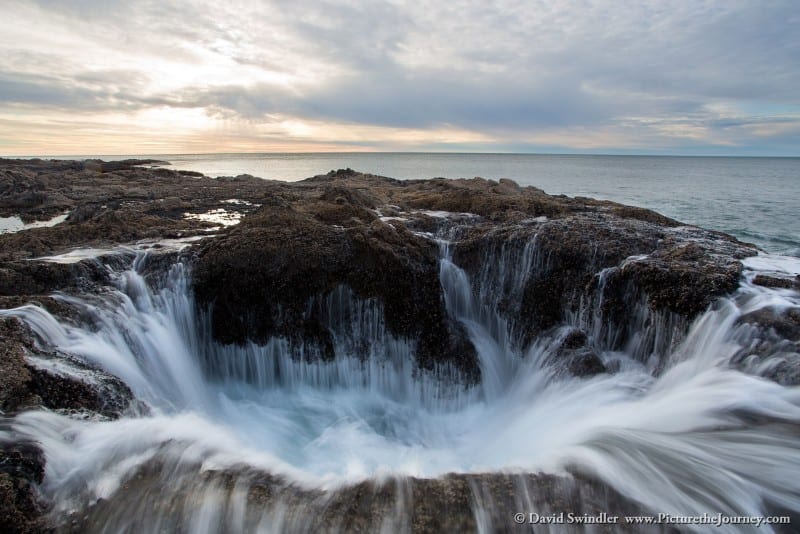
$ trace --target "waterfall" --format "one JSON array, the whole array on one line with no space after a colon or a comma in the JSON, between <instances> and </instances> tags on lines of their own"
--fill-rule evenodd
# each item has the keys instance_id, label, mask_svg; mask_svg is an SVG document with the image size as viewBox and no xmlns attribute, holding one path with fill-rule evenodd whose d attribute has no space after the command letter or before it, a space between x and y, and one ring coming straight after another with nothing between
<instances>
[{"instance_id":1,"label":"waterfall","mask_svg":"<svg viewBox=\"0 0 800 534\"><path fill-rule=\"evenodd\" d=\"M439 409L459 409L470 403L475 393L460 385L460 375L454 367L444 365L429 373L416 368L414 359L415 341L395 336L385 326L383 305L376 298L358 299L348 286L340 285L328 293L314 297L307 304L304 319L314 317L331 333L334 358L330 360L324 359L318 340L304 340L299 343L283 337L273 337L263 344L248 342L243 345L220 345L211 339L211 314L202 314L198 323L198 335L202 336L196 351L210 380L231 384L246 383L261 391L275 388L292 389L307 387L327 389L343 388L348 390L365 389L412 407Z\"/></svg>"},{"instance_id":2,"label":"waterfall","mask_svg":"<svg viewBox=\"0 0 800 534\"><path fill-rule=\"evenodd\" d=\"M484 299L486 287L494 285L487 281L480 285L479 295L473 295L473 288L468 276L464 271L453 263L450 243L445 240L439 240L441 256L440 263L440 278L448 314L464 325L477 352L481 369L482 382L481 386L486 399L495 399L500 396L512 377L516 360L512 340L509 321L497 312L496 297L487 303ZM524 282L524 276L511 274L516 277L515 284L510 291L519 290ZM514 266L511 260L504 253L499 262L500 267ZM523 263L530 267L529 254L523 253ZM526 246L526 251L533 248Z\"/></svg>"},{"instance_id":3,"label":"waterfall","mask_svg":"<svg viewBox=\"0 0 800 534\"><path fill-rule=\"evenodd\" d=\"M720 300L688 326L680 340L645 343L668 351L658 374L644 364L635 341L621 347L596 325L589 339L605 361L614 358L629 362L614 372L583 379L559 372L552 359L564 329L557 329L522 348L515 340L514 325L495 307L499 298L490 292L515 292L525 281L521 268L537 269L535 245L502 254L497 277L483 271L476 283L453 262L448 243L442 242L440 276L447 312L464 325L479 355L483 383L472 388L459 385L457 372L447 368L425 373L414 365L415 341L395 336L385 328L383 305L375 299L359 299L344 285L308 301L307 309L331 332L334 358L324 359L288 339L276 337L263 344L220 345L211 338L209 311L198 311L191 292L189 267L176 262L159 288L150 287L137 269L144 253L128 268L114 273L115 287L98 296L58 296L92 319L84 326L67 325L35 305L0 312L27 322L41 342L120 377L150 409L148 413L132 413L113 421L82 419L43 410L18 414L11 428L0 431L0 439L28 438L39 443L48 459L42 493L54 502L53 517L64 518L89 510L96 530L168 530L178 525L193 533L267 529L310 530L316 523L301 511L329 513L369 482L380 517L371 527L395 531L410 527L402 518L425 497L424 488L458 481L444 475L469 476L469 517L490 531L511 505L529 512L538 501L528 473L593 476L652 513L762 515L773 509L800 512L800 442L796 439L800 412L800 390L755 375L771 366L747 360L750 327L739 322L744 315L760 308L800 308L800 297L796 291L755 287L747 277L738 293ZM506 476L520 492L517 503L505 504L480 481L493 476ZM641 318L655 334L672 327L670 318ZM583 312L567 318L564 327L590 324L589 303ZM723 526L721 532L740 532L739 527Z\"/></svg>"}]
</instances>

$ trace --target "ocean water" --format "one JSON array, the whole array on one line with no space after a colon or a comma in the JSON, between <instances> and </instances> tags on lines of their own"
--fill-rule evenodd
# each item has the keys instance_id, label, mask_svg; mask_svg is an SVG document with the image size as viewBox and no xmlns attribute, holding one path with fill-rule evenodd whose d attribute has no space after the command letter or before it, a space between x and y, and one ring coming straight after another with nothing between
<instances>
[{"instance_id":1,"label":"ocean water","mask_svg":"<svg viewBox=\"0 0 800 534\"><path fill-rule=\"evenodd\" d=\"M510 178L523 185L535 186L549 193L605 199L652 209L682 222L729 233L744 241L755 243L769 252L800 257L800 158L763 158L490 154L358 153L308 153L304 154L239 154L161 155L156 157L169 161L176 169L198 171L213 177L248 174L274 180L296 181L335 169L346 168L402 179L423 179L435 177L460 178L482 177L491 179ZM111 159L149 156L105 156Z\"/></svg>"}]
</instances>

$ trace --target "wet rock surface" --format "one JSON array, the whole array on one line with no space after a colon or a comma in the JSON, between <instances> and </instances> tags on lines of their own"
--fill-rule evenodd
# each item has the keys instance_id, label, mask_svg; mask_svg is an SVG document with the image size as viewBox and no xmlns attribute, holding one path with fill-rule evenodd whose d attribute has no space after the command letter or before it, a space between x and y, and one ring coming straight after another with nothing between
<instances>
[{"instance_id":1,"label":"wet rock surface","mask_svg":"<svg viewBox=\"0 0 800 534\"><path fill-rule=\"evenodd\" d=\"M251 204L234 204L226 201L245 199L256 202L270 191L270 183L251 176L245 176L216 180L193 173L151 166L160 162L153 160L128 160L120 162L23 160L0 159L0 217L19 216L23 222L44 221L68 212L67 220L53 227L35 228L15 233L0 234L0 261L24 259L63 252L75 247L110 246L139 240L186 236L203 233L216 224L186 218L186 214L202 214L214 209L227 209L245 213L257 208Z\"/></svg>"},{"instance_id":2,"label":"wet rock surface","mask_svg":"<svg viewBox=\"0 0 800 534\"><path fill-rule=\"evenodd\" d=\"M3 413L10 414L33 408L45 408L56 411L94 414L107 418L117 418L131 408L134 401L130 389L120 380L98 369L90 367L75 359L40 346L36 343L34 334L15 318L0 318L0 406Z\"/></svg>"},{"instance_id":3,"label":"wet rock surface","mask_svg":"<svg viewBox=\"0 0 800 534\"><path fill-rule=\"evenodd\" d=\"M108 283L108 272L103 266L96 263L86 262L71 264L63 264L44 262L32 262L24 260L4 262L0 268L0 296L13 296L46 294L56 291L70 290L77 291L90 291Z\"/></svg>"},{"instance_id":4,"label":"wet rock surface","mask_svg":"<svg viewBox=\"0 0 800 534\"><path fill-rule=\"evenodd\" d=\"M33 409L47 409L84 417L115 418L128 411L136 403L130 390L122 381L97 369L92 369L73 359L44 350L38 346L31 331L14 318L0 318L0 415L0 425L5 430L13 429L13 418L16 413ZM50 527L42 514L47 510L48 503L41 501L37 487L43 480L46 459L37 444L20 439L8 441L0 440L0 531L11 533L51 532ZM67 319L76 314L62 303L45 297L38 299L37 305L45 304L50 311ZM2 308L29 303L20 297L10 298L0 298ZM34 362L51 361L59 365L54 369ZM64 372L64 362L68 362L72 373Z\"/></svg>"},{"instance_id":5,"label":"wet rock surface","mask_svg":"<svg viewBox=\"0 0 800 534\"><path fill-rule=\"evenodd\" d=\"M202 304L213 306L213 334L222 343L241 343L247 340L264 341L272 336L292 337L299 335L304 339L318 339L323 357L333 357L329 348L331 334L318 319L305 313L313 296L329 293L339 286L347 286L361 299L377 298L383 306L387 326L394 335L417 341L417 359L423 368L431 369L438 363L451 362L473 379L477 378L475 355L460 329L447 321L438 276L438 247L435 243L402 226L392 226L380 220L375 210L387 198L382 188L401 183L375 177L353 176L347 183L353 182L353 188L343 187L336 178L302 183L279 194L269 203L224 235L202 246L194 274L196 294Z\"/></svg>"},{"instance_id":6,"label":"wet rock surface","mask_svg":"<svg viewBox=\"0 0 800 534\"><path fill-rule=\"evenodd\" d=\"M249 176L215 179L155 166L155 160L113 162L85 161L3 160L0 165L0 215L18 215L27 221L69 211L68 220L56 226L0 235L0 295L36 295L59 290L90 291L106 283L104 269L85 262L69 265L26 261L32 257L61 253L76 247L107 246L147 239L204 235L212 224L186 217L219 209L236 209L246 216L241 224L215 230L218 236L198 245L194 288L202 306L211 306L215 339L223 343L261 342L274 335L316 340L320 357L331 357L330 332L315 318L304 313L311 298L346 285L361 299L377 298L384 307L387 326L394 335L415 341L419 365L429 370L444 362L454 363L469 381L480 378L474 351L461 328L447 320L438 274L439 245L432 239L434 234L452 241L452 259L477 282L492 275L492 261L519 253L533 241L532 264L526 266L529 272L523 284L504 283L494 304L518 326L521 345L556 326L596 292L599 271L610 270L602 281L604 320L623 328L629 321L631 301L642 297L651 308L690 318L704 310L713 299L736 289L741 272L739 259L756 253L754 248L725 235L686 226L648 210L580 197L551 196L533 187L522 188L510 180L395 180L343 169L295 183L268 182Z\"/></svg>"},{"instance_id":7,"label":"wet rock surface","mask_svg":"<svg viewBox=\"0 0 800 534\"><path fill-rule=\"evenodd\" d=\"M533 187L521 188L511 181L455 180L400 181L344 170L273 189L270 201L227 233L201 247L195 275L195 289L201 302L214 307L214 335L223 343L238 343L296 332L312 332L324 346L329 333L302 314L313 295L332 291L338 285L347 285L363 298L378 298L386 308L386 322L394 334L417 340L419 364L426 369L443 362L456 363L468 378L480 376L476 360L465 339L447 323L437 272L439 252L434 235L451 241L453 260L479 284L482 278L498 279L491 262L505 261L496 268L526 270L523 284L506 283L492 291L501 297L492 303L519 326L521 344L526 344L542 332L560 324L595 292L598 271L611 268L604 290L605 319L623 327L630 322L631 298L645 297L650 308L692 319L717 297L737 289L741 270L740 259L756 253L755 248L726 235L686 226L650 211L592 199L551 196ZM529 265L510 265L515 256L523 256L529 243L534 243ZM574 361L587 363L592 359L586 354ZM586 371L600 368L592 363Z\"/></svg>"},{"instance_id":8,"label":"wet rock surface","mask_svg":"<svg viewBox=\"0 0 800 534\"><path fill-rule=\"evenodd\" d=\"M787 289L800 289L800 275L793 278L785 277L779 277L762 274L758 274L753 278L753 283L765 287Z\"/></svg>"},{"instance_id":9,"label":"wet rock surface","mask_svg":"<svg viewBox=\"0 0 800 534\"><path fill-rule=\"evenodd\" d=\"M32 533L50 531L42 517L46 505L40 500L36 486L44 480L44 457L41 451L35 444L24 442L14 442L12 443L0 443L0 531L8 533Z\"/></svg>"},{"instance_id":10,"label":"wet rock surface","mask_svg":"<svg viewBox=\"0 0 800 534\"><path fill-rule=\"evenodd\" d=\"M767 307L746 314L738 319L740 334L747 342L734 358L732 363L742 369L764 376L784 385L800 385L800 310L796 308L783 308Z\"/></svg>"},{"instance_id":11,"label":"wet rock surface","mask_svg":"<svg viewBox=\"0 0 800 534\"><path fill-rule=\"evenodd\" d=\"M331 491L311 490L289 484L279 478L261 472L209 471L202 476L177 474L170 480L163 480L163 467L156 463L147 466L126 482L114 498L100 501L80 516L72 517L66 532L98 532L96 525L142 528L156 524L168 531L181 530L191 516L199 498L211 499L217 513L203 519L210 521L203 526L212 530L224 530L234 523L249 533L267 527L281 531L313 532L339 530L350 532L523 532L543 525L520 524L508 510L521 510L564 521L556 526L558 532L672 532L668 526L656 526L646 531L640 526L623 524L621 514L638 515L646 513L638 504L603 485L577 474L573 477L560 477L541 474L519 475L498 474L450 475L435 479L412 478L362 482ZM616 523L585 526L567 523L569 514L575 517L607 519L609 515L618 515ZM143 512L133 519L121 518L117 512L121 502ZM203 493L202 488L214 488L213 493ZM163 488L160 492L153 492L154 487Z\"/></svg>"},{"instance_id":12,"label":"wet rock surface","mask_svg":"<svg viewBox=\"0 0 800 534\"><path fill-rule=\"evenodd\" d=\"M552 354L553 364L571 375L578 377L590 377L608 371L607 367L594 349L590 347L586 333L578 329L570 329L562 339L558 347Z\"/></svg>"},{"instance_id":13,"label":"wet rock surface","mask_svg":"<svg viewBox=\"0 0 800 534\"><path fill-rule=\"evenodd\" d=\"M736 290L742 275L741 258L756 254L756 249L729 236L684 225L651 211L592 199L555 196L505 180L449 180L399 181L344 169L296 183L271 182L248 176L216 179L155 166L156 161L90 162L0 160L0 216L20 216L26 223L70 212L62 224L0 235L0 309L36 302L68 321L83 321L80 312L49 296L54 290L69 293L100 292L109 282L106 263L92 259L65 264L32 260L81 248L132 245L143 240L212 235L191 247L195 292L201 307L212 311L213 335L219 343L263 342L274 335L316 345L318 358L333 358L331 329L309 310L309 301L345 285L357 298L381 303L387 329L395 336L414 341L418 366L427 370L447 363L457 368L467 383L481 379L476 352L463 326L448 317L439 276L440 240L448 241L453 261L471 277L475 295L514 324L515 342L523 345L567 321L576 325L556 353L565 371L583 378L608 371L587 335L592 321L574 319L591 308L598 321L622 332L602 348L621 348L639 328L633 302L638 302L653 315L688 322L718 297ZM254 506L278 498L290 503L324 502L313 526L329 520L372 528L404 491L414 491L411 531L477 529L471 503L482 494L513 503L517 482L503 475L471 475L409 482L409 488L363 484L347 488L333 499L297 489L277 495L271 483L254 483L247 498ZM97 379L89 383L49 364L66 358L36 345L30 332L13 319L0 319L0 408L9 420L18 411L39 408L113 418L131 408L132 395L123 383L94 369L81 369ZM0 531L38 530L43 505L37 501L35 487L42 479L44 461L34 444L12 443L0 450ZM557 510L593 511L594 502L633 512L639 508L601 485L582 479L531 475L526 479L537 502ZM742 319L743 327L761 329L764 342L739 358L743 368L798 351L799 318L780 310ZM234 207L245 216L239 225L208 231L218 224L186 217ZM114 514L114 500L99 502L73 524L77 530ZM784 364L773 366L771 378L782 383L800 384L796 362L783 356ZM155 284L176 256L167 254L146 259ZM797 281L762 278L757 285L792 289ZM231 476L224 472L207 475L223 486L233 484ZM130 481L118 498L125 499L137 492L136 481ZM514 528L507 518L491 518L500 529ZM181 506L177 498L152 506Z\"/></svg>"}]
</instances>

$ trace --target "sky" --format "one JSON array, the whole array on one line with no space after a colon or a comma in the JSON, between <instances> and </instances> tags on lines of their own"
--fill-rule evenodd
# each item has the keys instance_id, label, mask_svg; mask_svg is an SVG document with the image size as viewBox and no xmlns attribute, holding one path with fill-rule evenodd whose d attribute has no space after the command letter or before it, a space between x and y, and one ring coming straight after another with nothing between
<instances>
[{"instance_id":1,"label":"sky","mask_svg":"<svg viewBox=\"0 0 800 534\"><path fill-rule=\"evenodd\" d=\"M0 0L0 155L163 154L229 152L403 151L800 156L800 3L796 0L464 0L432 1L211 0L184 2L126 0Z\"/></svg>"}]
</instances>

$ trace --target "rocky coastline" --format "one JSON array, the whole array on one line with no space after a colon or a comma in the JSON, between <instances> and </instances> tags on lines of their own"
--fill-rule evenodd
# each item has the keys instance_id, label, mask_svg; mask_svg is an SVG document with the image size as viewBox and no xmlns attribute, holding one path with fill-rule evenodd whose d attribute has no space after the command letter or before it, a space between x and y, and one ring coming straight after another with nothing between
<instances>
[{"instance_id":1,"label":"rocky coastline","mask_svg":"<svg viewBox=\"0 0 800 534\"><path fill-rule=\"evenodd\" d=\"M430 373L447 366L467 385L483 380L476 352L464 327L449 317L440 277L440 260L445 253L475 281L474 292L482 305L496 308L513 327L511 344L526 346L542 334L570 324L557 354L566 372L582 377L615 371L597 357L599 338L607 351L629 346L635 336L642 363L659 373L663 357L696 318L718 298L735 292L742 282L742 260L758 253L757 248L724 234L689 226L648 210L588 198L556 196L506 180L397 180L344 169L291 184L246 176L213 179L191 172L175 171L155 159L118 162L19 160L0 159L0 217L19 217L25 224L68 214L61 224L0 235L0 309L39 305L67 322L86 321L79 310L52 294L100 294L108 284L108 265L130 260L130 249L152 250L146 269L153 285L178 257L192 266L192 289L203 312L210 314L213 338L222 345L265 342L274 336L286 339L309 359L335 359L332 326L310 303L341 288L382 308L388 334L414 343L417 367ZM40 408L90 418L111 419L145 409L121 380L97 369L85 369L92 380L80 380L85 364L40 343L26 326L15 319L0 316L0 404L4 429L12 428L16 414ZM399 492L413 492L419 509L410 527L414 531L475 529L466 488L485 483L496 499L513 501L514 483L501 475L455 475L439 480L413 480L407 488L363 485L346 489L318 517L373 526L372 514L386 513ZM45 459L34 442L7 441L0 450L0 531L37 532L53 529L36 487L43 482ZM526 483L542 505L554 510L559 500L578 513L588 513L612 502L618 510L635 514L641 506L578 472L576 479L531 473ZM775 309L742 319L760 333L760 345L742 357L767 359L786 350L800 351L800 315ZM290 503L317 502L319 495L285 487L285 483L257 473L250 500L258 505L281 486ZM100 502L62 530L80 531L93 521L113 515L113 502ZM779 365L763 375L782 384L800 384L800 369ZM797 279L765 276L752 282L767 287L798 288ZM656 327L670 323L672 336L655 336ZM133 480L121 492L136 493L138 481ZM225 486L227 472L209 473ZM157 477L144 469L142 479Z\"/></svg>"}]
</instances>

